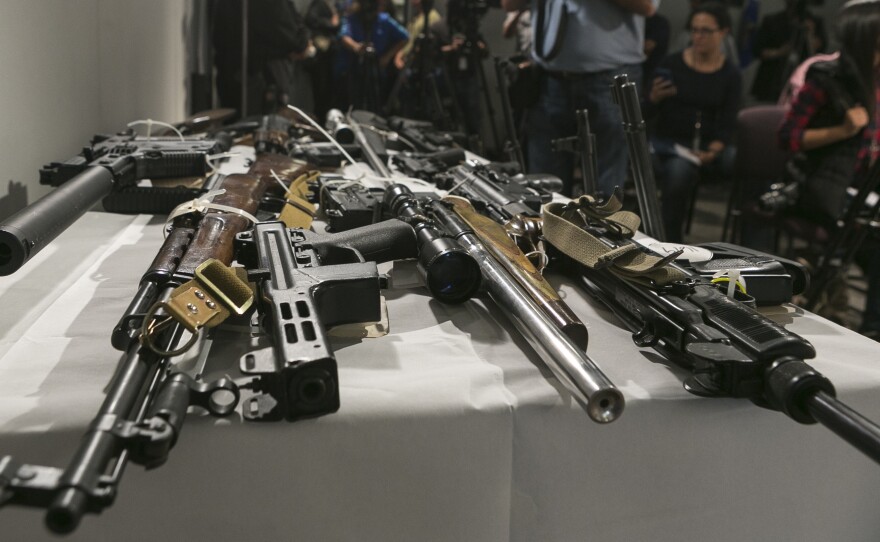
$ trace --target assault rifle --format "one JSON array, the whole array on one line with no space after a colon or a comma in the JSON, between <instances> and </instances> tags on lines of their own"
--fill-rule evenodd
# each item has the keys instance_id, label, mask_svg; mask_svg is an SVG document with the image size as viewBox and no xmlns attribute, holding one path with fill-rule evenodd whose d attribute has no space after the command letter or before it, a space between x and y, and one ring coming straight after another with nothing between
<instances>
[{"instance_id":1,"label":"assault rifle","mask_svg":"<svg viewBox=\"0 0 880 542\"><path fill-rule=\"evenodd\" d=\"M544 207L544 236L564 254L577 260L576 272L587 292L614 312L633 333L633 340L639 347L652 347L667 359L691 372L684 384L687 390L699 396L747 398L759 405L782 411L796 421L804 424L821 423L876 461L880 462L880 428L835 398L835 391L831 382L803 360L815 357L815 350L808 341L782 327L748 306L727 296L717 287L690 270L675 264L629 238L639 225L638 216L620 211L616 199L602 205L585 196L575 202L550 204Z\"/></svg>"},{"instance_id":2,"label":"assault rifle","mask_svg":"<svg viewBox=\"0 0 880 542\"><path fill-rule=\"evenodd\" d=\"M374 261L415 256L415 236L411 227L398 221L382 223L338 237L287 229L278 222L258 223L251 232L248 216L256 215L265 196L278 185L276 177L290 181L300 176L306 168L281 155L260 155L246 174L227 175L219 186L222 191L205 211L185 213L175 217L157 257L143 276L137 292L113 334L113 346L125 351L103 402L66 469L26 464L10 456L0 457L0 503L47 508L46 525L56 533L72 532L86 513L99 513L114 501L125 467L130 461L151 468L163 464L180 435L188 407L200 406L216 417L233 414L244 392L248 396L243 418L256 421L291 420L322 415L338 410L339 400L335 361L325 333L328 327L354 320L379 320L379 288L383 282ZM203 339L222 319L233 314L257 322L263 335L240 360L243 384L225 377L205 382L200 367L193 375L182 371L179 361L194 348L207 348L209 341ZM246 266L247 279L256 284L256 303L251 288L228 266L237 260ZM202 361L206 352L196 352Z\"/></svg>"},{"instance_id":3,"label":"assault rifle","mask_svg":"<svg viewBox=\"0 0 880 542\"><path fill-rule=\"evenodd\" d=\"M135 135L132 130L112 136L97 135L80 154L66 161L48 164L40 171L40 182L57 188L0 224L0 275L8 275L16 271L88 210L113 192L132 186L139 180L203 176L208 168L207 157L221 150L220 140L197 137L183 138L156 137L148 138Z\"/></svg>"}]
</instances>

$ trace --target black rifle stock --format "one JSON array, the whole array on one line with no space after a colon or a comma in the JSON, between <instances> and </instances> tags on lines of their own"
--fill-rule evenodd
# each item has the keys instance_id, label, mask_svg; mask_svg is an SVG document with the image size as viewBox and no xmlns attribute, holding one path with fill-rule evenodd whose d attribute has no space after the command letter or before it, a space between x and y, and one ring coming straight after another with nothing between
<instances>
[{"instance_id":1,"label":"black rifle stock","mask_svg":"<svg viewBox=\"0 0 880 542\"><path fill-rule=\"evenodd\" d=\"M15 272L87 211L117 188L134 184L137 180L200 176L204 175L208 167L206 157L220 149L220 144L214 139L195 138L183 139L162 137L147 138L136 136L132 131L112 136L96 136L91 145L85 148L82 153L62 163L52 163L42 169L40 183L59 187L0 224L0 275L8 275Z\"/></svg>"}]
</instances>

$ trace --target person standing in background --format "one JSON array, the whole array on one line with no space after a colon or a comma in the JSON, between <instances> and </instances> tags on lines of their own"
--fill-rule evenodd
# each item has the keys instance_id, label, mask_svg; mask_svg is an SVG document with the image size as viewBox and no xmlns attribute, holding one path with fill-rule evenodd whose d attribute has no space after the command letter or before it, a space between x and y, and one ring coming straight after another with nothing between
<instances>
[{"instance_id":1,"label":"person standing in background","mask_svg":"<svg viewBox=\"0 0 880 542\"><path fill-rule=\"evenodd\" d=\"M760 61L751 90L752 95L758 100L764 102L777 102L787 80L796 67L806 59L818 53L824 52L827 45L827 38L823 21L807 9L807 0L786 0L786 9L763 18L756 34L753 50L754 57Z\"/></svg>"},{"instance_id":2,"label":"person standing in background","mask_svg":"<svg viewBox=\"0 0 880 542\"><path fill-rule=\"evenodd\" d=\"M662 60L666 57L669 46L670 38L670 26L667 18L657 12L650 17L646 18L645 27L645 31L644 50L646 57L642 67L643 71L643 89L649 89L654 77L654 70Z\"/></svg>"},{"instance_id":3,"label":"person standing in background","mask_svg":"<svg viewBox=\"0 0 880 542\"><path fill-rule=\"evenodd\" d=\"M596 134L598 166L598 188L605 196L610 195L617 186L623 186L627 177L628 155L620 111L613 101L611 88L615 76L625 74L636 84L641 85L645 23L645 18L655 13L660 0L534 0L532 7L533 35L532 57L543 69L537 101L527 115L529 171L554 174L563 180L565 195L574 195L574 158L571 154L554 152L550 144L553 139L571 136L576 133L576 110L588 109L591 129ZM502 0L502 8L508 11L524 9L526 0Z\"/></svg>"},{"instance_id":4,"label":"person standing in background","mask_svg":"<svg viewBox=\"0 0 880 542\"><path fill-rule=\"evenodd\" d=\"M526 59L530 54L532 43L532 35L530 7L528 4L526 7L515 11L508 12L503 23L502 30L502 37L506 39L514 38L515 42L513 57L517 58L521 57Z\"/></svg>"},{"instance_id":5,"label":"person standing in background","mask_svg":"<svg viewBox=\"0 0 880 542\"><path fill-rule=\"evenodd\" d=\"M215 3L213 41L217 74L216 84L221 106L238 109L242 114L242 80L246 78L247 86L246 114L258 114L273 112L286 103L290 94L292 67L290 63L308 58L314 51L305 23L290 0L265 0L248 2L248 43L247 74L242 74L242 0L222 0Z\"/></svg>"},{"instance_id":6,"label":"person standing in background","mask_svg":"<svg viewBox=\"0 0 880 542\"><path fill-rule=\"evenodd\" d=\"M324 119L328 110L335 105L334 100L333 70L336 57L339 52L338 35L341 21L339 12L333 0L312 0L306 12L305 22L311 33L316 50L316 54L311 69L314 103L314 111L318 119Z\"/></svg>"},{"instance_id":7,"label":"person standing in background","mask_svg":"<svg viewBox=\"0 0 880 542\"><path fill-rule=\"evenodd\" d=\"M404 27L386 12L382 11L379 0L356 0L352 5L352 13L343 17L340 33L344 53L340 59L343 73L347 74L349 82L348 102L355 107L375 112L379 112L389 89L389 68L393 69L393 61L398 51L406 45L409 36Z\"/></svg>"}]
</instances>

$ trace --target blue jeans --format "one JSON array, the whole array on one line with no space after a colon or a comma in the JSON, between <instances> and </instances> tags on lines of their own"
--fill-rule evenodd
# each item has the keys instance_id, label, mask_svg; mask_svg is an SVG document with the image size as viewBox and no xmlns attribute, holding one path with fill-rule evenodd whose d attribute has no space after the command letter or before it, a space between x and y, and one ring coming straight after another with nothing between
<instances>
[{"instance_id":1,"label":"blue jeans","mask_svg":"<svg viewBox=\"0 0 880 542\"><path fill-rule=\"evenodd\" d=\"M627 177L628 151L619 108L613 101L611 89L614 77L623 74L628 75L629 81L639 83L641 79L641 65L630 65L614 70L579 75L575 78L563 78L543 73L539 99L527 116L528 150L529 172L554 174L564 181L564 195L572 195L573 182L574 155L567 152L553 152L551 146L551 140L575 135L577 130L575 112L581 109L588 109L590 128L596 137L597 151L598 189L606 195L610 195L616 186L623 187Z\"/></svg>"},{"instance_id":2,"label":"blue jeans","mask_svg":"<svg viewBox=\"0 0 880 542\"><path fill-rule=\"evenodd\" d=\"M675 243L683 242L684 225L688 214L694 189L701 175L726 179L731 175L735 158L735 148L729 144L714 161L700 167L687 160L675 155L654 156L654 169L657 186L661 192L661 214L667 241Z\"/></svg>"}]
</instances>

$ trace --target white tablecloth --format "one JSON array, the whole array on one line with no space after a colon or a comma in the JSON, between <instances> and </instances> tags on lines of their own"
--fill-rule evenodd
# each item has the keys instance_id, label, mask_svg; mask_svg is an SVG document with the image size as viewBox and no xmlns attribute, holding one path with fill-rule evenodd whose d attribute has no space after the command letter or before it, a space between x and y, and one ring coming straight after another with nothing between
<instances>
[{"instance_id":1,"label":"white tablecloth","mask_svg":"<svg viewBox=\"0 0 880 542\"><path fill-rule=\"evenodd\" d=\"M819 425L805 426L744 400L695 398L681 388L682 374L649 350L639 350L608 313L565 282L554 280L590 331L590 355L627 396L622 418L608 425L593 424L490 301L475 300L454 308L433 301L422 287L403 287L385 290L392 332L378 339L335 339L342 405L338 413L307 421L264 424L190 416L166 465L151 471L129 465L114 505L99 516L87 516L70 540L523 541L876 541L880 535L880 467ZM65 466L81 434L97 410L121 354L109 346L109 335L161 241L160 218L89 213L17 274L0 279L0 452L28 463ZM812 340L819 354L811 363L835 383L840 398L872 419L880 420L880 349L877 344L811 314L792 310L785 317L788 328ZM39 511L6 506L0 510L0 540L48 540ZM231 331L215 344L210 370L234 375L240 342ZM405 264L391 271L400 280Z\"/></svg>"}]
</instances>

